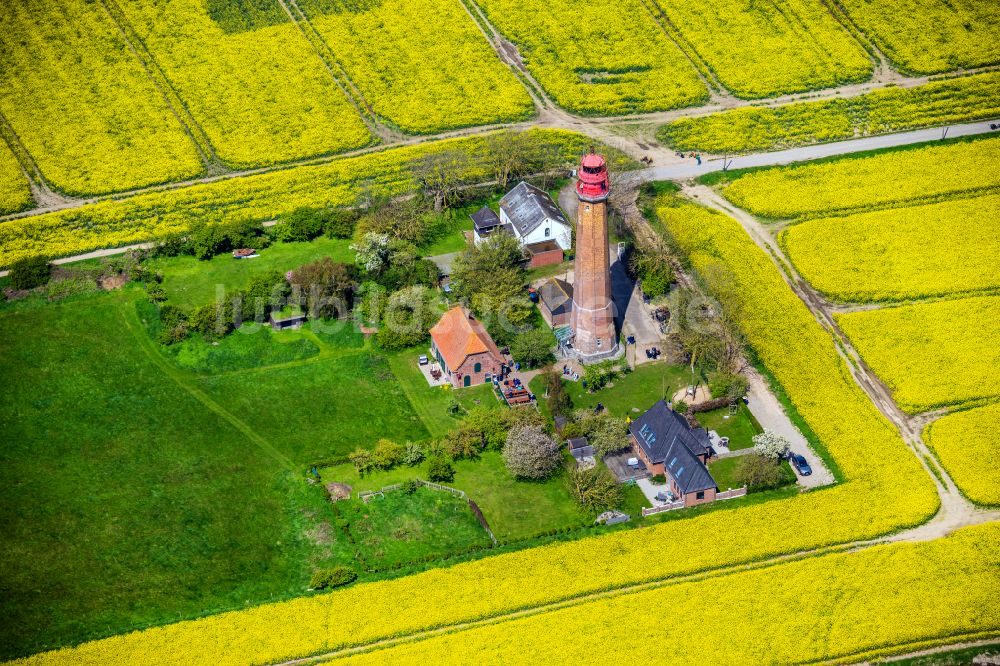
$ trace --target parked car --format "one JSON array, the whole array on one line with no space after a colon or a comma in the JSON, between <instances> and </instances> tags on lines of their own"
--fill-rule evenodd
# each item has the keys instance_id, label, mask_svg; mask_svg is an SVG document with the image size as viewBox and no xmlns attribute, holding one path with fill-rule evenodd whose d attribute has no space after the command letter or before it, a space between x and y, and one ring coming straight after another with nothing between
<instances>
[{"instance_id":1,"label":"parked car","mask_svg":"<svg viewBox=\"0 0 1000 666\"><path fill-rule=\"evenodd\" d=\"M805 476L811 475L812 471L810 466L805 458L799 454L793 454L790 459L790 462L800 475Z\"/></svg>"}]
</instances>

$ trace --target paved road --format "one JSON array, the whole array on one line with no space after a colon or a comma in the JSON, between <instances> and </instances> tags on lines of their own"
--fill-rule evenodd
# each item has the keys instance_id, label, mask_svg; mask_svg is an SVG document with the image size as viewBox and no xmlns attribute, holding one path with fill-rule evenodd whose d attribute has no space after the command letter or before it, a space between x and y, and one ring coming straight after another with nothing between
<instances>
[{"instance_id":1,"label":"paved road","mask_svg":"<svg viewBox=\"0 0 1000 666\"><path fill-rule=\"evenodd\" d=\"M798 161L806 161L831 156L938 140L942 139L942 129L934 128L825 144L808 146L781 151L761 153L732 158L725 163L728 169L780 165ZM706 161L700 166L691 161L680 164L645 169L635 172L631 177L646 182L660 180L686 180L711 172L723 170L724 163L721 158ZM948 130L948 138L994 133L988 121L951 126ZM54 263L68 263L89 258L119 254L129 248L110 248L88 253L59 259ZM568 192L561 192L559 200L571 220L575 215L575 198ZM588 131L586 127L573 127L579 131ZM0 277L5 276L6 271L0 271Z\"/></svg>"},{"instance_id":2,"label":"paved road","mask_svg":"<svg viewBox=\"0 0 1000 666\"><path fill-rule=\"evenodd\" d=\"M725 162L730 170L754 167L781 165L839 155L938 140L942 140L942 128L934 128L851 140L826 144L813 145L779 151L754 154L732 158ZM720 158L706 161L699 167L693 159L681 164L648 168L637 173L643 181L669 180L685 180L711 172L724 170L724 160ZM990 121L950 126L946 137L952 138L1000 132L989 129Z\"/></svg>"}]
</instances>

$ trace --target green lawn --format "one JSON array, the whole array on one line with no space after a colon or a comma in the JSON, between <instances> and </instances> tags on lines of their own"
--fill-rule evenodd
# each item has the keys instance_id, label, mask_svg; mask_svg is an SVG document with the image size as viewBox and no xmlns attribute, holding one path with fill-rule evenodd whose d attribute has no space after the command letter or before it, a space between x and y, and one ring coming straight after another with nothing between
<instances>
[{"instance_id":1,"label":"green lawn","mask_svg":"<svg viewBox=\"0 0 1000 666\"><path fill-rule=\"evenodd\" d=\"M762 429L746 405L740 401L736 415L730 415L729 409L724 407L710 412L700 413L696 415L699 422L706 430L714 430L722 437L730 437L729 448L734 450L753 447L752 437L760 433Z\"/></svg>"},{"instance_id":2,"label":"green lawn","mask_svg":"<svg viewBox=\"0 0 1000 666\"><path fill-rule=\"evenodd\" d=\"M356 549L358 561L354 565L366 568L386 568L431 557L444 557L452 554L490 547L493 543L473 514L466 500L446 492L420 487L413 495L400 491L387 492L384 496L373 496L366 503L356 499L338 504L338 510L342 518L349 521L348 529Z\"/></svg>"},{"instance_id":3,"label":"green lawn","mask_svg":"<svg viewBox=\"0 0 1000 666\"><path fill-rule=\"evenodd\" d=\"M432 437L438 438L446 436L458 426L461 417L448 413L448 404L455 398L466 411L478 405L494 408L505 408L497 399L493 390L488 384L466 388L454 389L450 387L431 387L417 365L420 354L430 354L424 346L387 355L388 363L399 382L401 388Z\"/></svg>"},{"instance_id":4,"label":"green lawn","mask_svg":"<svg viewBox=\"0 0 1000 666\"><path fill-rule=\"evenodd\" d=\"M446 485L466 492L478 505L498 540L513 540L525 538L555 529L586 524L588 520L572 498L562 475L543 482L517 481L509 474L499 453L487 451L477 460L459 460L454 463L456 473L454 480ZM402 466L360 478L351 464L321 468L320 473L324 483L339 482L351 485L355 491L376 489L413 478L426 478L425 465L412 467Z\"/></svg>"},{"instance_id":5,"label":"green lawn","mask_svg":"<svg viewBox=\"0 0 1000 666\"><path fill-rule=\"evenodd\" d=\"M149 263L150 268L163 274L164 278L162 285L166 292L170 303L187 309L213 302L220 284L228 292L244 288L254 274L275 270L283 273L306 263L328 256L336 262L354 263L355 253L349 248L350 240L321 237L310 242L298 243L277 243L261 250L259 258L238 260L227 254L219 255L208 261L201 261L189 256L153 259Z\"/></svg>"},{"instance_id":6,"label":"green lawn","mask_svg":"<svg viewBox=\"0 0 1000 666\"><path fill-rule=\"evenodd\" d=\"M668 399L679 389L688 385L690 373L684 366L675 366L664 363L650 363L641 365L628 374L617 378L612 384L594 393L588 393L582 386L582 382L564 381L566 387L573 401L574 408L593 408L600 402L614 415L620 417L630 416L634 417L648 409L660 399ZM530 384L533 391L540 396L544 394L540 377L536 377ZM557 363L557 369L562 367ZM540 403L545 401L540 398Z\"/></svg>"},{"instance_id":7,"label":"green lawn","mask_svg":"<svg viewBox=\"0 0 1000 666\"><path fill-rule=\"evenodd\" d=\"M313 357L321 351L316 343L300 331L292 330L274 332L268 326L246 325L232 334L212 343L206 342L199 334L193 334L187 339L164 348L165 352L173 357L178 366L199 373L215 373L248 369L291 362Z\"/></svg>"},{"instance_id":8,"label":"green lawn","mask_svg":"<svg viewBox=\"0 0 1000 666\"><path fill-rule=\"evenodd\" d=\"M205 377L200 383L207 393L235 413L280 451L296 462L304 464L344 456L359 446L368 447L382 437L401 442L426 440L431 435L411 405L385 358L367 351L359 351L350 354L310 360L299 364Z\"/></svg>"},{"instance_id":9,"label":"green lawn","mask_svg":"<svg viewBox=\"0 0 1000 666\"><path fill-rule=\"evenodd\" d=\"M28 303L0 314L0 373L5 389L0 408L0 501L2 594L0 598L0 656L7 657L146 625L303 593L309 577L309 562L320 556L317 545L303 536L308 523L301 509L320 517L329 505L266 448L235 426L239 418L188 389L196 384L157 352L135 317L135 291L129 290L54 304Z\"/></svg>"},{"instance_id":10,"label":"green lawn","mask_svg":"<svg viewBox=\"0 0 1000 666\"><path fill-rule=\"evenodd\" d=\"M737 479L739 469L741 461L741 457L730 457L709 462L708 468L720 491L724 491L731 488L735 489L743 486Z\"/></svg>"},{"instance_id":11,"label":"green lawn","mask_svg":"<svg viewBox=\"0 0 1000 666\"><path fill-rule=\"evenodd\" d=\"M736 457L724 458L709 462L708 468L720 491L742 487L742 483L738 479L739 465L743 457ZM796 483L796 477L787 461L782 461L781 466L784 477L781 486L790 485Z\"/></svg>"}]
</instances>

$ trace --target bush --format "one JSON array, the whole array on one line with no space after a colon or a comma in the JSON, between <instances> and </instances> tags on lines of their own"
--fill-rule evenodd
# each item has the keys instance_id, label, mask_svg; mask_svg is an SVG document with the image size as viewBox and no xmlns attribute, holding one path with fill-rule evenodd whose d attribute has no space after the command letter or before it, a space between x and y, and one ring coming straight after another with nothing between
<instances>
[{"instance_id":1,"label":"bush","mask_svg":"<svg viewBox=\"0 0 1000 666\"><path fill-rule=\"evenodd\" d=\"M406 450L404 446L387 439L380 439L377 443L372 453L372 463L375 468L380 469L388 469L402 462Z\"/></svg>"},{"instance_id":2,"label":"bush","mask_svg":"<svg viewBox=\"0 0 1000 666\"><path fill-rule=\"evenodd\" d=\"M779 461L760 454L755 453L742 457L736 476L738 483L746 486L749 492L754 492L776 488L784 485L786 478Z\"/></svg>"},{"instance_id":3,"label":"bush","mask_svg":"<svg viewBox=\"0 0 1000 666\"><path fill-rule=\"evenodd\" d=\"M426 339L430 328L437 321L439 314L434 305L434 293L425 287L413 285L395 293L388 298L381 325L376 335L376 340L380 348L387 350L403 349L417 344Z\"/></svg>"},{"instance_id":4,"label":"bush","mask_svg":"<svg viewBox=\"0 0 1000 666\"><path fill-rule=\"evenodd\" d=\"M550 411L553 416L567 416L572 408L572 399L570 395L566 390L560 373L554 369L551 369L542 375L544 385L546 393L546 403Z\"/></svg>"},{"instance_id":5,"label":"bush","mask_svg":"<svg viewBox=\"0 0 1000 666\"><path fill-rule=\"evenodd\" d=\"M409 466L414 466L420 463L425 458L425 453L423 449L419 444L413 443L408 443L405 448L402 460L403 463Z\"/></svg>"},{"instance_id":6,"label":"bush","mask_svg":"<svg viewBox=\"0 0 1000 666\"><path fill-rule=\"evenodd\" d=\"M209 224L201 223L192 228L187 243L191 253L197 258L203 260L210 259L214 256L229 251L245 247L264 247L268 242L263 234L264 230L262 223L248 220L242 220L233 222L220 224Z\"/></svg>"},{"instance_id":7,"label":"bush","mask_svg":"<svg viewBox=\"0 0 1000 666\"><path fill-rule=\"evenodd\" d=\"M359 447L348 456L349 460L355 467L358 472L362 476L376 468L374 454L370 451Z\"/></svg>"},{"instance_id":8,"label":"bush","mask_svg":"<svg viewBox=\"0 0 1000 666\"><path fill-rule=\"evenodd\" d=\"M332 568L318 570L313 573L309 585L311 589L318 590L333 588L345 585L352 582L357 579L357 573L351 569L345 566L337 566Z\"/></svg>"},{"instance_id":9,"label":"bush","mask_svg":"<svg viewBox=\"0 0 1000 666\"><path fill-rule=\"evenodd\" d=\"M593 514L617 508L623 500L623 489L616 479L605 466L600 465L587 469L583 469L574 466L569 470L568 479L571 493L581 507Z\"/></svg>"},{"instance_id":10,"label":"bush","mask_svg":"<svg viewBox=\"0 0 1000 666\"><path fill-rule=\"evenodd\" d=\"M452 481L454 477L455 472L450 460L442 455L438 454L428 458L427 475L430 481L439 483Z\"/></svg>"},{"instance_id":11,"label":"bush","mask_svg":"<svg viewBox=\"0 0 1000 666\"><path fill-rule=\"evenodd\" d=\"M405 481L401 484L401 490L404 494L411 495L415 493L421 486L420 482L414 479L409 480Z\"/></svg>"},{"instance_id":12,"label":"bush","mask_svg":"<svg viewBox=\"0 0 1000 666\"><path fill-rule=\"evenodd\" d=\"M664 474L658 474L650 476L650 482L657 485L666 483L666 478Z\"/></svg>"},{"instance_id":13,"label":"bush","mask_svg":"<svg viewBox=\"0 0 1000 666\"><path fill-rule=\"evenodd\" d=\"M585 366L583 381L586 382L588 390L592 392L599 390L604 387L619 375L619 368L618 361L612 359Z\"/></svg>"},{"instance_id":14,"label":"bush","mask_svg":"<svg viewBox=\"0 0 1000 666\"><path fill-rule=\"evenodd\" d=\"M628 447L627 425L624 419L616 418L606 411L595 415L592 410L582 410L577 413L576 421L579 425L583 436L588 437L588 443L593 447L598 457L616 453Z\"/></svg>"},{"instance_id":15,"label":"bush","mask_svg":"<svg viewBox=\"0 0 1000 666\"><path fill-rule=\"evenodd\" d=\"M312 240L323 233L326 223L326 209L306 208L298 208L278 218L280 224L273 226L272 235L276 240L288 242L304 242Z\"/></svg>"},{"instance_id":16,"label":"bush","mask_svg":"<svg viewBox=\"0 0 1000 666\"><path fill-rule=\"evenodd\" d=\"M559 445L538 426L520 425L510 431L503 449L503 457L509 471L516 477L526 479L544 479L550 477L562 464L562 454Z\"/></svg>"},{"instance_id":17,"label":"bush","mask_svg":"<svg viewBox=\"0 0 1000 666\"><path fill-rule=\"evenodd\" d=\"M165 289L161 285L154 283L149 283L146 288L148 301L155 303L160 303L168 299Z\"/></svg>"},{"instance_id":18,"label":"bush","mask_svg":"<svg viewBox=\"0 0 1000 666\"><path fill-rule=\"evenodd\" d=\"M10 265L9 276L12 287L17 290L26 290L44 285L49 281L52 271L52 266L44 256L37 255L23 258Z\"/></svg>"},{"instance_id":19,"label":"bush","mask_svg":"<svg viewBox=\"0 0 1000 666\"><path fill-rule=\"evenodd\" d=\"M727 397L733 400L737 400L741 398L746 394L749 384L747 378L742 375L722 372L714 372L709 375L708 380L708 385L710 392L712 398L718 398Z\"/></svg>"},{"instance_id":20,"label":"bush","mask_svg":"<svg viewBox=\"0 0 1000 666\"><path fill-rule=\"evenodd\" d=\"M510 345L510 353L513 359L530 369L536 368L555 361L553 352L551 334L541 329L535 329L516 335Z\"/></svg>"}]
</instances>

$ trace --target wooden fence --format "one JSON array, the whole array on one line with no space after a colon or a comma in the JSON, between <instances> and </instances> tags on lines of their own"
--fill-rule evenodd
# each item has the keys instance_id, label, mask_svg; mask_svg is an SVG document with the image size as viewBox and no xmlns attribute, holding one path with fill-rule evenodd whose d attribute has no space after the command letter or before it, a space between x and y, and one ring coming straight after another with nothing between
<instances>
[{"instance_id":1,"label":"wooden fence","mask_svg":"<svg viewBox=\"0 0 1000 666\"><path fill-rule=\"evenodd\" d=\"M464 491L421 479L414 479L419 485L431 488L437 490L450 493L467 501L470 509L490 538L495 548L499 544L485 517L476 503L468 497ZM383 487L377 490L365 491L359 491L358 498L365 501L376 495L384 497L384 493L398 490L402 488L403 484L399 483Z\"/></svg>"},{"instance_id":2,"label":"wooden fence","mask_svg":"<svg viewBox=\"0 0 1000 666\"><path fill-rule=\"evenodd\" d=\"M398 490L402 488L403 483L398 483L383 487L377 490L363 491L359 491L358 498L364 501L373 496L378 495L384 496L384 493ZM468 499L465 492L457 489L420 479L413 479L419 484L437 490L448 492L464 499Z\"/></svg>"}]
</instances>

